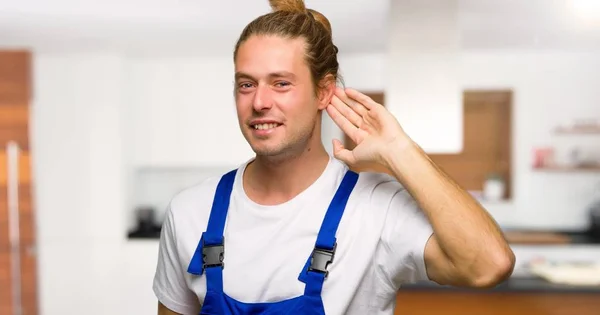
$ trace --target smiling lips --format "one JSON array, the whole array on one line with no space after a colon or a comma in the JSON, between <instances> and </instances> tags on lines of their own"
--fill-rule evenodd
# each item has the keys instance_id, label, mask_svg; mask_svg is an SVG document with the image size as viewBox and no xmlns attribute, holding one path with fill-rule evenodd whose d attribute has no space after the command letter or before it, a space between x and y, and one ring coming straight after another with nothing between
<instances>
[{"instance_id":1,"label":"smiling lips","mask_svg":"<svg viewBox=\"0 0 600 315\"><path fill-rule=\"evenodd\" d=\"M281 126L282 124L276 122L270 121L261 122L257 121L258 122L252 122L249 126L253 129L253 133L257 136L259 136L263 137L268 135L275 131L277 127Z\"/></svg>"},{"instance_id":2,"label":"smiling lips","mask_svg":"<svg viewBox=\"0 0 600 315\"><path fill-rule=\"evenodd\" d=\"M279 126L281 124L275 123L264 123L260 124L255 124L251 126L256 130L264 130L273 129Z\"/></svg>"}]
</instances>

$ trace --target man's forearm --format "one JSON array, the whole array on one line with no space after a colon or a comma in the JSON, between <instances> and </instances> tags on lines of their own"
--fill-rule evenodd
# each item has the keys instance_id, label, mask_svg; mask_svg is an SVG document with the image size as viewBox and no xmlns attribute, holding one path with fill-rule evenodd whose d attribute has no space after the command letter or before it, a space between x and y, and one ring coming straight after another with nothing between
<instances>
[{"instance_id":1,"label":"man's forearm","mask_svg":"<svg viewBox=\"0 0 600 315\"><path fill-rule=\"evenodd\" d=\"M181 315L172 311L166 307L161 303L159 301L158 306L158 315Z\"/></svg>"},{"instance_id":2,"label":"man's forearm","mask_svg":"<svg viewBox=\"0 0 600 315\"><path fill-rule=\"evenodd\" d=\"M417 202L424 212L432 225L436 239L441 249L449 260L460 273L471 277L485 276L499 268L511 268L514 264L514 256L504 238L500 229L492 218L471 195L461 188L432 162L425 152L417 145L411 142L389 147L390 151L386 158L386 162L395 176L403 185Z\"/></svg>"}]
</instances>

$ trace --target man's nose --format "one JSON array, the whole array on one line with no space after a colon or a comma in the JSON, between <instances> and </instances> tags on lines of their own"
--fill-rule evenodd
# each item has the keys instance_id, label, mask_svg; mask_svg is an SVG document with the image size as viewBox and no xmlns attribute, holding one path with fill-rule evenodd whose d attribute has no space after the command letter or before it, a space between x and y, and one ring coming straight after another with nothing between
<instances>
[{"instance_id":1,"label":"man's nose","mask_svg":"<svg viewBox=\"0 0 600 315\"><path fill-rule=\"evenodd\" d=\"M272 99L271 97L269 88L266 86L259 84L256 89L254 96L253 105L255 111L259 112L264 110L269 109L272 107Z\"/></svg>"}]
</instances>

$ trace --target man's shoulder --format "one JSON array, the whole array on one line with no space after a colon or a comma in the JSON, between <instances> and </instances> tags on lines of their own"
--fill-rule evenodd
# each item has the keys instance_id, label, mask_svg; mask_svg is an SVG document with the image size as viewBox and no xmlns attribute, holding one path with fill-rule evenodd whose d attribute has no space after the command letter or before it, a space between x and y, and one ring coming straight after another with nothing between
<instances>
[{"instance_id":1,"label":"man's shoulder","mask_svg":"<svg viewBox=\"0 0 600 315\"><path fill-rule=\"evenodd\" d=\"M221 174L215 175L211 175L203 179L199 182L183 189L174 195L171 199L169 206L171 212L176 216L184 216L189 213L193 213L204 212L209 213L219 182L224 175L229 172L224 172Z\"/></svg>"},{"instance_id":2,"label":"man's shoulder","mask_svg":"<svg viewBox=\"0 0 600 315\"><path fill-rule=\"evenodd\" d=\"M385 212L394 199L399 198L405 198L406 190L404 187L395 177L385 173L366 171L359 172L359 178L354 189L351 199L353 203L356 203L372 212L376 209L379 209Z\"/></svg>"},{"instance_id":3,"label":"man's shoulder","mask_svg":"<svg viewBox=\"0 0 600 315\"><path fill-rule=\"evenodd\" d=\"M386 195L391 197L400 191L404 190L404 188L394 176L386 173L370 171L361 171L357 173L359 174L358 180L353 190L353 196L360 199L386 196ZM337 180L341 182L342 177L346 174L347 171L351 171L353 169L338 159L333 159L333 164L336 170L339 170L335 174L339 176Z\"/></svg>"},{"instance_id":4,"label":"man's shoulder","mask_svg":"<svg viewBox=\"0 0 600 315\"><path fill-rule=\"evenodd\" d=\"M383 192L396 193L404 188L400 182L393 176L389 174L385 173L376 172L368 171L363 171L359 173L359 177L358 181L356 185L357 190L363 191L374 192Z\"/></svg>"}]
</instances>

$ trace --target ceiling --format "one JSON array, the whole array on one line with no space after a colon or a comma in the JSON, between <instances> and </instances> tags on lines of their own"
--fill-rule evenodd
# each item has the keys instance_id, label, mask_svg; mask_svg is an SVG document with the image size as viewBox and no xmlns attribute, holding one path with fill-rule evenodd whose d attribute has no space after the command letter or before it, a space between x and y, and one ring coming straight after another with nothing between
<instances>
[{"instance_id":1,"label":"ceiling","mask_svg":"<svg viewBox=\"0 0 600 315\"><path fill-rule=\"evenodd\" d=\"M30 47L42 51L60 51L112 49L141 54L175 53L206 54L221 54L230 52L242 28L255 17L270 10L267 0L242 1L238 0L211 1L202 0L0 0L0 46L17 47ZM576 17L567 4L568 0L459 0L458 24L461 34L461 44L466 49L549 49L585 51L600 50L600 12L595 20L584 21L580 16ZM334 29L334 39L342 52L383 52L386 46L388 14L390 0L306 0L307 6L323 13L330 19ZM599 4L594 8L584 8L584 12L600 11ZM600 4L599 0L588 0L588 3Z\"/></svg>"},{"instance_id":2,"label":"ceiling","mask_svg":"<svg viewBox=\"0 0 600 315\"><path fill-rule=\"evenodd\" d=\"M459 22L462 38L462 45L467 49L534 49L580 51L600 51L600 0L460 0Z\"/></svg>"}]
</instances>

